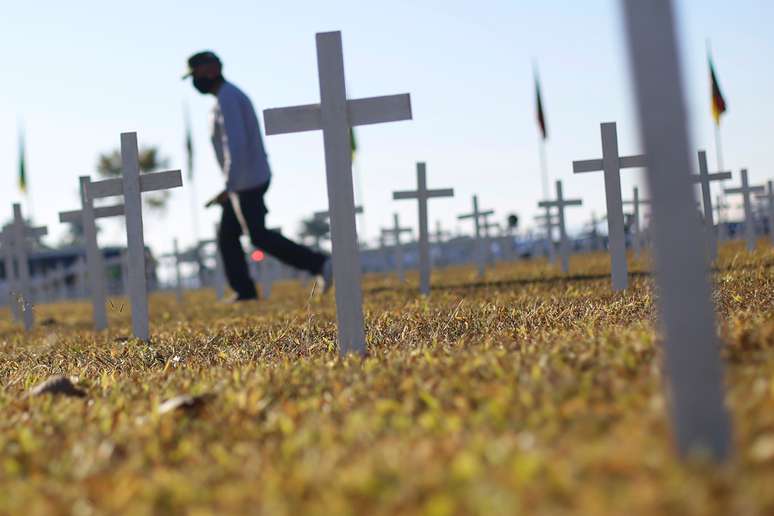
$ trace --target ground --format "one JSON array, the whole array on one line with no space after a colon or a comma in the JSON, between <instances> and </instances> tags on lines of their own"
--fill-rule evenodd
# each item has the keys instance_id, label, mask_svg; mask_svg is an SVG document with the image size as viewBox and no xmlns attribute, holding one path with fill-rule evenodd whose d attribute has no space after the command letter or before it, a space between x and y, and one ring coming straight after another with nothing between
<instances>
[{"instance_id":1,"label":"ground","mask_svg":"<svg viewBox=\"0 0 774 516\"><path fill-rule=\"evenodd\" d=\"M714 296L727 371L728 405L734 421L735 454L727 465L718 467L699 455L679 462L672 443L664 391L652 282L646 262L633 260L630 290L614 295L609 287L607 258L600 254L573 257L573 274L566 278L541 261L497 265L483 283L475 280L473 267L440 271L433 277L436 288L428 299L418 297L412 275L406 288L390 277L367 277L364 287L369 357L340 360L336 352L333 296L318 300L296 282L276 285L271 301L235 307L214 304L212 291L189 292L181 310L170 293L151 296L153 340L149 345L128 338L128 310L121 298L110 301L111 331L92 333L88 304L37 306L38 327L27 336L11 323L7 310L0 318L0 514L190 513L311 514L526 514L530 515L713 514L774 514L774 251L763 243L753 256L731 243L723 249L714 277ZM55 373L76 377L87 397L24 396L30 388ZM160 413L160 403L181 394L206 395L196 408Z\"/></svg>"}]
</instances>

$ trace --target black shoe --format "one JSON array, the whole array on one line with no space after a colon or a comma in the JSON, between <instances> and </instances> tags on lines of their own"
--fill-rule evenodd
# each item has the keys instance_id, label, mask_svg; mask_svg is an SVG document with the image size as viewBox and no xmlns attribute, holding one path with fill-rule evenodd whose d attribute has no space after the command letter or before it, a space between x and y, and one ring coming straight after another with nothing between
<instances>
[{"instance_id":1,"label":"black shoe","mask_svg":"<svg viewBox=\"0 0 774 516\"><path fill-rule=\"evenodd\" d=\"M258 300L258 295L245 296L237 294L232 294L234 295L224 298L221 302L225 304L233 304L250 301L254 301Z\"/></svg>"}]
</instances>

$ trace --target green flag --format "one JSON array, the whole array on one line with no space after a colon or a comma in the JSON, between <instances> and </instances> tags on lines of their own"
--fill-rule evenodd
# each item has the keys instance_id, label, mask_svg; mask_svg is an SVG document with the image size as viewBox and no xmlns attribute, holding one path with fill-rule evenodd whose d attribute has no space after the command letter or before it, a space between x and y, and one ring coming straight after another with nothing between
<instances>
[{"instance_id":1,"label":"green flag","mask_svg":"<svg viewBox=\"0 0 774 516\"><path fill-rule=\"evenodd\" d=\"M19 188L21 192L26 193L27 189L26 173L25 152L25 144L23 131L20 131L19 142L19 175L18 179L19 183Z\"/></svg>"},{"instance_id":2,"label":"green flag","mask_svg":"<svg viewBox=\"0 0 774 516\"><path fill-rule=\"evenodd\" d=\"M354 129L350 129L350 143L352 156L352 160L354 161L356 152L357 150L357 143L356 141Z\"/></svg>"}]
</instances>

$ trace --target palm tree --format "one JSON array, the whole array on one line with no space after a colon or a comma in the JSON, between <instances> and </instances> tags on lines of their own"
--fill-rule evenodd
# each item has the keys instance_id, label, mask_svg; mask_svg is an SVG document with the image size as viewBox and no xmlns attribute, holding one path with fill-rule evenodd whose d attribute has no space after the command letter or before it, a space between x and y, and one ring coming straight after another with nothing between
<instances>
[{"instance_id":1,"label":"palm tree","mask_svg":"<svg viewBox=\"0 0 774 516\"><path fill-rule=\"evenodd\" d=\"M151 172L168 167L169 159L161 156L161 151L156 147L153 146L140 149L139 154L139 164L141 173ZM103 153L98 156L97 167L98 174L103 177L116 177L121 175L122 162L119 150L114 150L107 153ZM171 193L167 190L163 190L156 192L150 192L142 196L145 203L148 208L159 211L165 211Z\"/></svg>"}]
</instances>

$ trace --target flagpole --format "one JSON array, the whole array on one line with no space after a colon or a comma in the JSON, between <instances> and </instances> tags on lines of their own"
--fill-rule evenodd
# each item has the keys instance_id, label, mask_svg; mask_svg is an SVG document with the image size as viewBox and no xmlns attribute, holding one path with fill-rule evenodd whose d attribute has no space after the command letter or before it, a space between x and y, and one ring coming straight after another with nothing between
<instances>
[{"instance_id":1,"label":"flagpole","mask_svg":"<svg viewBox=\"0 0 774 516\"><path fill-rule=\"evenodd\" d=\"M184 110L186 137L186 147L188 171L188 176L187 180L189 188L188 189L190 193L189 197L194 238L194 245L197 247L200 239L198 212L199 207L194 177L193 145L192 141L190 119L188 107L184 102Z\"/></svg>"},{"instance_id":2,"label":"flagpole","mask_svg":"<svg viewBox=\"0 0 774 516\"><path fill-rule=\"evenodd\" d=\"M548 200L549 198L549 184L546 149L545 139L539 136L539 155L541 171L542 189L543 199Z\"/></svg>"}]
</instances>

